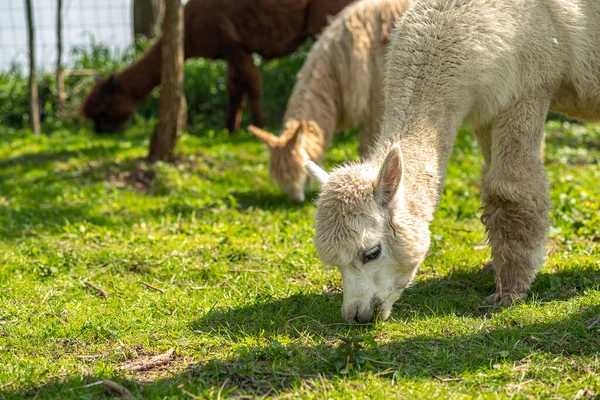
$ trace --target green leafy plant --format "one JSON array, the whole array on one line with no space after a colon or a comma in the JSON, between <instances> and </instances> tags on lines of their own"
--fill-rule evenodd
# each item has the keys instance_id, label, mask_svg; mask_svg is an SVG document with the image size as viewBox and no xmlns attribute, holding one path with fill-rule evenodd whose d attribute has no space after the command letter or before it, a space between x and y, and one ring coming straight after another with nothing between
<instances>
[{"instance_id":1,"label":"green leafy plant","mask_svg":"<svg viewBox=\"0 0 600 400\"><path fill-rule=\"evenodd\" d=\"M337 370L341 374L349 374L353 372L359 372L367 368L372 358L373 351L377 351L378 347L372 336L364 336L360 337L341 338L341 344L333 351L333 361Z\"/></svg>"}]
</instances>

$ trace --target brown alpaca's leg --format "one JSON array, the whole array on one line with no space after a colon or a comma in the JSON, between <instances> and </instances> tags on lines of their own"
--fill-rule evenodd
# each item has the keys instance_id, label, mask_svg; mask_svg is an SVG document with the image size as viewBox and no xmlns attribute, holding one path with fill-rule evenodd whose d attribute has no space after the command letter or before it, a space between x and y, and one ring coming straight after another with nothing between
<instances>
[{"instance_id":1,"label":"brown alpaca's leg","mask_svg":"<svg viewBox=\"0 0 600 400\"><path fill-rule=\"evenodd\" d=\"M526 298L526 293L534 279L536 270L542 265L544 257L544 247L548 225L549 189L545 172L540 157L540 148L543 137L545 117L549 106L548 101L539 99L544 97L538 98L527 98L517 102L493 121L491 128L491 159L488 168L484 168L482 191L484 209L482 220L486 227L492 248L493 267L496 274L496 293L488 299L509 306L514 300Z\"/></svg>"},{"instance_id":2,"label":"brown alpaca's leg","mask_svg":"<svg viewBox=\"0 0 600 400\"><path fill-rule=\"evenodd\" d=\"M227 69L227 75L226 84L228 99L228 107L226 125L227 128L230 133L237 131L240 127L242 113L243 91L243 82L240 81L240 78L235 67L232 67L232 63L228 62Z\"/></svg>"},{"instance_id":3,"label":"brown alpaca's leg","mask_svg":"<svg viewBox=\"0 0 600 400\"><path fill-rule=\"evenodd\" d=\"M236 57L236 66L243 83L244 91L247 96L247 100L253 124L259 127L264 127L263 113L261 103L263 93L261 77L259 71L254 62L251 54L243 52Z\"/></svg>"}]
</instances>

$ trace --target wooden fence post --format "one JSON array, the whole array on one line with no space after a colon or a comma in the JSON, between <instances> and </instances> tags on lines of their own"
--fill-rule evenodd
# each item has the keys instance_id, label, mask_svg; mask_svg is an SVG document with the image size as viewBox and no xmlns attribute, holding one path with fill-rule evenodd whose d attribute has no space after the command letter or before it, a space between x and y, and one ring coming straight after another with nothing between
<instances>
[{"instance_id":1,"label":"wooden fence post","mask_svg":"<svg viewBox=\"0 0 600 400\"><path fill-rule=\"evenodd\" d=\"M165 0L165 17L163 25L162 42L161 94L159 108L159 120L150 143L149 153L148 157L150 161L168 160L173 157L173 153L179 134L185 123L186 110L183 89L183 79L184 51L183 42L184 38L183 25L183 8L180 0Z\"/></svg>"},{"instance_id":2,"label":"wooden fence post","mask_svg":"<svg viewBox=\"0 0 600 400\"><path fill-rule=\"evenodd\" d=\"M65 104L64 81L64 76L62 64L62 54L63 50L62 33L62 18L63 0L57 0L57 18L56 22L57 26L56 34L57 40L57 53L56 76L57 111L61 119L64 120L65 116Z\"/></svg>"},{"instance_id":3,"label":"wooden fence post","mask_svg":"<svg viewBox=\"0 0 600 400\"><path fill-rule=\"evenodd\" d=\"M29 109L31 128L36 136L40 136L40 120L38 98L38 92L36 76L35 53L35 43L34 30L33 13L31 0L25 0L26 6L27 23L28 29L29 53Z\"/></svg>"},{"instance_id":4,"label":"wooden fence post","mask_svg":"<svg viewBox=\"0 0 600 400\"><path fill-rule=\"evenodd\" d=\"M142 36L148 38L153 38L159 33L161 21L163 20L164 12L164 0L134 0L133 5L133 25L134 41L137 36Z\"/></svg>"}]
</instances>

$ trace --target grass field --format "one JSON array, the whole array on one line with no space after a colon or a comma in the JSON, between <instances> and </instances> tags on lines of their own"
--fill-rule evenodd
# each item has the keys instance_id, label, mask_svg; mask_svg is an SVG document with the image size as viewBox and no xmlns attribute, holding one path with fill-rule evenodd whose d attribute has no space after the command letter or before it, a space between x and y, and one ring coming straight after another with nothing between
<instances>
[{"instance_id":1,"label":"grass field","mask_svg":"<svg viewBox=\"0 0 600 400\"><path fill-rule=\"evenodd\" d=\"M109 395L100 380L118 382L139 398L225 398L229 397L332 398L503 398L507 397L580 399L600 396L600 125L583 126L548 122L546 165L552 186L551 232L547 247L548 257L527 301L504 310L487 305L484 298L494 291L493 277L478 273L490 258L478 210L480 156L471 133L461 131L453 156L443 199L434 223L432 252L421 269L416 283L400 298L389 321L371 326L349 326L341 319L341 274L323 269L312 246L314 205L295 206L269 181L266 149L245 131L231 138L225 133L192 128L180 139L178 163L150 165L143 162L152 125L139 121L122 136L97 137L85 130L59 130L39 139L19 130L0 129L0 398L101 398ZM357 157L356 134L340 135L328 154L328 167ZM173 348L175 353L163 365L156 365L148 360ZM134 361L149 361L148 370L132 371ZM105 297L85 281L105 291Z\"/></svg>"}]
</instances>

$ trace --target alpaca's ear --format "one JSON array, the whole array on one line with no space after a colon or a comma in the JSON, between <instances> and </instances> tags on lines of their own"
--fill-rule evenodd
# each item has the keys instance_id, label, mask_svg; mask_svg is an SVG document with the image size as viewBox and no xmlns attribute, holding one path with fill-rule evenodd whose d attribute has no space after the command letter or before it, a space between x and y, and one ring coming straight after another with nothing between
<instances>
[{"instance_id":1,"label":"alpaca's ear","mask_svg":"<svg viewBox=\"0 0 600 400\"><path fill-rule=\"evenodd\" d=\"M257 137L267 145L267 146L271 148L275 147L278 142L279 138L276 136L264 130L252 125L248 126L248 131L255 135Z\"/></svg>"},{"instance_id":2,"label":"alpaca's ear","mask_svg":"<svg viewBox=\"0 0 600 400\"><path fill-rule=\"evenodd\" d=\"M329 176L326 171L312 161L309 160L304 163L304 168L313 179L321 186L327 183Z\"/></svg>"},{"instance_id":3,"label":"alpaca's ear","mask_svg":"<svg viewBox=\"0 0 600 400\"><path fill-rule=\"evenodd\" d=\"M286 146L295 148L299 147L303 147L304 136L304 132L308 129L306 121L293 121L294 123L292 124L288 122L286 125L286 131L281 137L286 139Z\"/></svg>"},{"instance_id":4,"label":"alpaca's ear","mask_svg":"<svg viewBox=\"0 0 600 400\"><path fill-rule=\"evenodd\" d=\"M392 201L398 190L402 181L403 171L402 153L399 145L393 145L390 149L380 169L376 182L374 192L375 197L379 204L385 207Z\"/></svg>"}]
</instances>

